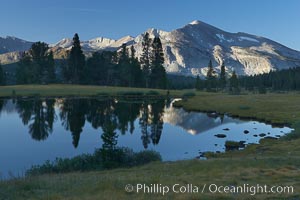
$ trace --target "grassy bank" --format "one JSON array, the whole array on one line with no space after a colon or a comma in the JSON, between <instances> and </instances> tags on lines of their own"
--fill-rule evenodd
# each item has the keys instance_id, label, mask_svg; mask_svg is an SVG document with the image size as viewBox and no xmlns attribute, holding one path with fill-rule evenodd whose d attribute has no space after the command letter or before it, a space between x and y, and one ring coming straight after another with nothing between
<instances>
[{"instance_id":1,"label":"grassy bank","mask_svg":"<svg viewBox=\"0 0 300 200\"><path fill-rule=\"evenodd\" d=\"M107 94L110 95L117 95L123 92L138 92L145 93L149 92L154 91L162 95L166 95L168 91L164 90L157 89L135 88L122 87L100 86L74 85L59 84L52 85L22 85L4 86L0 86L0 97L23 96L34 96L36 95L43 96L90 96ZM175 95L175 96L183 94L183 91L178 91L172 90L169 95Z\"/></svg>"},{"instance_id":2,"label":"grassy bank","mask_svg":"<svg viewBox=\"0 0 300 200\"><path fill-rule=\"evenodd\" d=\"M283 123L291 125L296 130L291 135L278 140L264 139L260 145L251 145L244 150L221 154L211 154L209 160L193 160L162 163L158 162L139 167L111 170L107 171L48 175L39 176L0 182L0 199L98 199L297 199L300 194L300 140L298 136L300 132L300 94L295 93L256 95L251 94L238 96L216 93L209 93L197 92L196 95L178 103L177 106L181 106L188 110L213 111L230 114L236 116L256 118L276 123ZM234 186L246 184L253 185L259 184L271 186L276 185L287 186L294 185L294 194L257 194L252 196L248 194L210 194L207 187L203 193L170 193L164 196L160 194L126 193L124 187L128 184L139 184L159 184L171 186L177 183L181 185L193 184L201 188L205 184L229 185ZM56 96L70 94L75 95L79 88L83 87L80 91L85 90L85 95L106 91L104 87L70 86L65 86L64 90L58 86L42 86L52 88L47 91L43 88L42 95ZM124 91L124 88L107 88L107 91ZM172 95L182 95L184 92L170 91ZM20 87L17 93L24 92ZM5 96L2 90L0 90L1 96ZM137 90L127 88L125 90Z\"/></svg>"},{"instance_id":3,"label":"grassy bank","mask_svg":"<svg viewBox=\"0 0 300 200\"><path fill-rule=\"evenodd\" d=\"M262 95L262 94L235 95L231 95L219 93L197 93L198 95L185 101L176 102L176 106L182 106L185 110L204 111L216 111L220 113L226 113L235 116L243 117L248 118L255 118L261 120L279 124L293 124L300 121L300 93L291 93L277 94L271 93Z\"/></svg>"}]
</instances>

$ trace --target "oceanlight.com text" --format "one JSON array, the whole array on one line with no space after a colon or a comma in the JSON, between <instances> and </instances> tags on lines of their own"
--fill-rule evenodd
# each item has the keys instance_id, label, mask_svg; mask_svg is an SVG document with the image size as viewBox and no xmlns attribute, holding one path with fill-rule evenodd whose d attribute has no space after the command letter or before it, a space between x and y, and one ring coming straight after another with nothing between
<instances>
[{"instance_id":1,"label":"oceanlight.com text","mask_svg":"<svg viewBox=\"0 0 300 200\"><path fill-rule=\"evenodd\" d=\"M294 194L294 186L286 186L276 185L272 186L260 184L252 185L248 184L236 185L237 186L232 185L228 185L208 184L199 185L191 184L175 184L171 185L155 184L145 184L140 183L133 185L128 183L125 187L125 192L135 193L140 194L138 193L151 194L158 194L165 195L169 193L200 193L224 194L248 194L252 196L259 194Z\"/></svg>"}]
</instances>

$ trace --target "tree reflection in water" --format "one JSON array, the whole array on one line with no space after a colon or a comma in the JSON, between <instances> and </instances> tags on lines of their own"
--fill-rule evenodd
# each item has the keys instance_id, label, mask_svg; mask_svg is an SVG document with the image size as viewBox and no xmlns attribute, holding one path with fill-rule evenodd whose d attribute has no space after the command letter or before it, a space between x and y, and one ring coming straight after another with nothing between
<instances>
[{"instance_id":1,"label":"tree reflection in water","mask_svg":"<svg viewBox=\"0 0 300 200\"><path fill-rule=\"evenodd\" d=\"M141 131L141 139L145 149L151 142L155 145L158 144L162 133L163 125L163 115L165 104L165 100L162 99L149 101L145 100L138 100L132 101L110 98L106 99L88 98L69 98L56 100L54 99L45 99L36 97L31 99L18 99L16 102L16 109L24 125L28 126L29 132L33 140L46 140L53 131L53 123L57 120L56 113L59 117L62 125L64 129L71 132L73 141L72 142L74 147L77 148L79 144L81 134L86 122L90 123L94 129L102 128L102 133L103 147L112 148L117 144L117 131L121 134L133 133L135 128L134 125L135 120L139 118L139 124ZM3 101L0 101L0 110L3 105ZM57 111L54 110L58 107Z\"/></svg>"},{"instance_id":2,"label":"tree reflection in water","mask_svg":"<svg viewBox=\"0 0 300 200\"><path fill-rule=\"evenodd\" d=\"M53 99L49 99L43 100L39 98L33 98L35 99L25 100L18 100L16 103L16 107L19 114L20 119L21 118L24 125L28 125L29 129L29 133L33 139L40 141L40 140L44 140L48 138L49 134L51 134L53 130L53 124L55 120L55 113L54 108L55 100Z\"/></svg>"}]
</instances>

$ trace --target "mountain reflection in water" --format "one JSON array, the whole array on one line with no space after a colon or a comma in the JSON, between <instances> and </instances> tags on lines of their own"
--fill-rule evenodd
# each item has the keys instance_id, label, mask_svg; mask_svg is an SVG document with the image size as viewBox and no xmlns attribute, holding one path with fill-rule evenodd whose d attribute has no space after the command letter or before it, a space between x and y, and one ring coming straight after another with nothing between
<instances>
[{"instance_id":1,"label":"mountain reflection in water","mask_svg":"<svg viewBox=\"0 0 300 200\"><path fill-rule=\"evenodd\" d=\"M37 98L28 98L0 100L0 146L2 150L0 154L0 173L10 171L17 172L22 171L34 164L40 164L48 160L52 161L57 157L71 157L85 153L92 153L96 148L100 148L108 139L119 146L127 147L137 151L148 149L158 151L162 156L163 160L174 160L189 159L197 157L203 152L210 151L215 152L225 152L225 142L229 140L238 141L243 141L247 144L252 143L258 143L262 137L272 137L277 138L292 131L290 128L275 128L270 125L254 121L244 121L232 118L225 115L210 114L198 112L187 112L180 108L174 108L168 100L163 99L151 100L147 99L131 100L120 98L62 98L56 99L35 97Z\"/></svg>"}]
</instances>

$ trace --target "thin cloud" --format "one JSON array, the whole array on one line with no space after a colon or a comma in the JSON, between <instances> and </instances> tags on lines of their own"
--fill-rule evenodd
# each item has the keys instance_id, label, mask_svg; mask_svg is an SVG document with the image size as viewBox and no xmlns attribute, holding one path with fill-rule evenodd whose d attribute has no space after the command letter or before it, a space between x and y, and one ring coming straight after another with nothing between
<instances>
[{"instance_id":1,"label":"thin cloud","mask_svg":"<svg viewBox=\"0 0 300 200\"><path fill-rule=\"evenodd\" d=\"M81 8L77 7L79 8L73 7L55 7L51 6L53 7L49 7L48 6L47 11L52 10L53 12L57 11L68 12L74 12L91 13L110 13L113 11L109 9L98 8L100 9L94 8Z\"/></svg>"},{"instance_id":2,"label":"thin cloud","mask_svg":"<svg viewBox=\"0 0 300 200\"><path fill-rule=\"evenodd\" d=\"M87 8L63 8L64 10L78 12L93 13L107 13L111 12L111 10L103 9Z\"/></svg>"}]
</instances>

